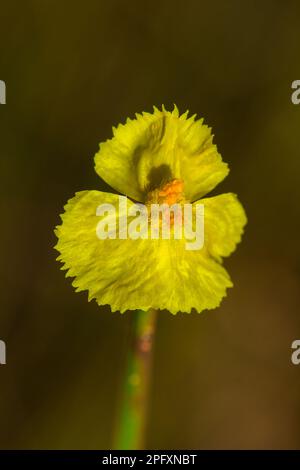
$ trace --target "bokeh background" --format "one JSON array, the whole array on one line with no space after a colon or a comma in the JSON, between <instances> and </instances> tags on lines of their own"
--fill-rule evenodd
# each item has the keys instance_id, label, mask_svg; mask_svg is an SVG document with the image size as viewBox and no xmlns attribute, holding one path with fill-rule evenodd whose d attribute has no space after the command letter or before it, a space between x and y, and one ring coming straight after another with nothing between
<instances>
[{"instance_id":1,"label":"bokeh background","mask_svg":"<svg viewBox=\"0 0 300 470\"><path fill-rule=\"evenodd\" d=\"M205 1L91 0L80 1L30 0L23 2L6 0L0 3L0 78L7 84L7 105L0 105L1 199L1 269L0 338L7 343L7 365L0 367L0 449L110 449L132 315L121 315L87 302L87 293L76 294L56 261L54 228L65 203L76 191L86 189L109 189L93 171L93 158L99 142L111 137L111 127L143 110L151 111L154 104L172 108L174 101L182 112L187 109L203 117L213 129L219 150L232 169L230 175L214 192L234 191L238 194L247 211L249 222L243 242L231 258L225 261L235 285L219 309L201 314L173 316L163 311L159 317L146 447L155 449L300 448L300 367L291 364L291 342L300 338L299 248L300 212L300 107L291 103L291 82L300 78L299 48L300 38L300 5L298 1L254 0Z\"/></svg>"}]
</instances>

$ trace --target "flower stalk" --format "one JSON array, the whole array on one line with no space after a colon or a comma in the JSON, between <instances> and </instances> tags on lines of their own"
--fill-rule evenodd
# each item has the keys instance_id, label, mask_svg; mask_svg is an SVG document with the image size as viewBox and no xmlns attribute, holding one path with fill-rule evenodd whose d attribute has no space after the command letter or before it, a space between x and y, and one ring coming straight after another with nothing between
<instances>
[{"instance_id":1,"label":"flower stalk","mask_svg":"<svg viewBox=\"0 0 300 470\"><path fill-rule=\"evenodd\" d=\"M151 309L147 311L138 310L133 313L132 336L128 357L120 415L115 442L115 449L122 450L133 450L143 449L145 445L144 441L147 413L153 354L153 341L156 327L157 311Z\"/></svg>"}]
</instances>

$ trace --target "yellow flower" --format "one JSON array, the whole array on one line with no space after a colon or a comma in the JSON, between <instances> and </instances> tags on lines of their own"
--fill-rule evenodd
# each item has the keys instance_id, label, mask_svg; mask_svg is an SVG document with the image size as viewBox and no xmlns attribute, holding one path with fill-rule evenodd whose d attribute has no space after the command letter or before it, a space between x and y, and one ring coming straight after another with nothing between
<instances>
[{"instance_id":1,"label":"yellow flower","mask_svg":"<svg viewBox=\"0 0 300 470\"><path fill-rule=\"evenodd\" d=\"M113 129L114 137L100 145L100 150L95 156L95 169L99 176L114 189L127 196L128 209L136 201L147 204L151 202L163 202L167 204L190 202L195 208L198 203L203 204L205 212L204 235L204 247L200 250L188 251L184 239L100 239L95 235L99 218L96 214L97 207L102 204L112 204L118 209L118 195L95 190L78 192L65 206L61 225L55 229L58 240L56 248L60 253L58 259L64 263L63 269L68 269L67 276L75 277L73 284L77 291L89 290L89 300L95 298L99 305L110 304L112 311L123 312L127 310L168 309L172 314L216 308L226 294L226 289L233 285L227 272L221 264L222 258L231 254L240 240L246 220L245 212L234 194L230 193L208 198L202 198L225 178L229 171L212 141L211 129L204 125L202 120L195 120L195 116L188 118L188 112L180 116L176 105L172 112L155 108L153 113L137 114L134 120L127 119L126 124Z\"/></svg>"}]
</instances>

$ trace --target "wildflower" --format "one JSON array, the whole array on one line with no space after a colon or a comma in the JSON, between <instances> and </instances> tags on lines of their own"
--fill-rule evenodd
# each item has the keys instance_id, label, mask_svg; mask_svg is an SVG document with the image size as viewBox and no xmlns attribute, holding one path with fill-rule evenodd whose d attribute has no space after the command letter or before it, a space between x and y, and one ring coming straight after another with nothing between
<instances>
[{"instance_id":1,"label":"wildflower","mask_svg":"<svg viewBox=\"0 0 300 470\"><path fill-rule=\"evenodd\" d=\"M132 239L128 238L100 239L95 235L99 218L96 213L98 205L109 204L116 206L117 218L123 216L118 211L118 195L95 190L78 192L65 206L61 225L55 229L58 240L56 248L60 253L58 259L64 263L62 269L67 269L67 276L75 277L73 284L77 291L89 290L89 300L95 298L99 305L110 304L112 311L167 309L172 313L198 311L216 308L226 294L226 289L233 286L228 274L222 265L222 258L231 255L240 240L246 220L246 215L235 194L229 193L207 198L203 197L228 175L229 170L214 145L210 129L194 116L188 118L188 111L180 116L176 106L171 113L163 107L161 111L155 108L153 113L137 114L135 120L127 119L126 124L113 129L114 137L100 145L100 150L95 156L95 170L102 179L121 194L126 195L128 208L136 202L145 204L160 203L168 205L190 203L196 208L197 204L204 205L204 244L201 250L186 251L186 239Z\"/></svg>"}]
</instances>

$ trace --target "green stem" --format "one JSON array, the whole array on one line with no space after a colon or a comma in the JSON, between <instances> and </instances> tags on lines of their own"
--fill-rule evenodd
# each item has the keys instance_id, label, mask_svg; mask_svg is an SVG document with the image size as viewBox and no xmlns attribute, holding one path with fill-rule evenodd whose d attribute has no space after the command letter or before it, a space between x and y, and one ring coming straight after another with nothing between
<instances>
[{"instance_id":1,"label":"green stem","mask_svg":"<svg viewBox=\"0 0 300 470\"><path fill-rule=\"evenodd\" d=\"M144 311L138 310L133 313L133 336L128 358L126 377L124 385L124 393L122 406L116 439L115 448L119 450L135 450L144 448L144 439L150 379L151 375L153 339L155 330L157 313L155 310Z\"/></svg>"}]
</instances>

